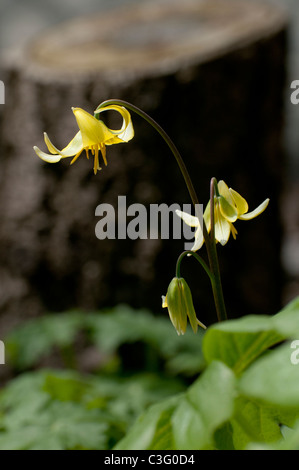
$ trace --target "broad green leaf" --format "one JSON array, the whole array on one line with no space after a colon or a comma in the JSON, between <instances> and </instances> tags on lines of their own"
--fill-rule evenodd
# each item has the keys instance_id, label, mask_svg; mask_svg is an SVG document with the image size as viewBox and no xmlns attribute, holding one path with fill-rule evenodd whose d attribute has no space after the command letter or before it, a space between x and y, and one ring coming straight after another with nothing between
<instances>
[{"instance_id":1,"label":"broad green leaf","mask_svg":"<svg viewBox=\"0 0 299 470\"><path fill-rule=\"evenodd\" d=\"M80 330L84 321L84 317L78 312L68 312L68 314L56 314L46 315L40 318L26 322L24 326L18 328L9 335L5 342L7 352L10 363L15 365L18 369L24 369L37 363L55 347L63 348L73 344L77 334Z\"/></svg>"},{"instance_id":2,"label":"broad green leaf","mask_svg":"<svg viewBox=\"0 0 299 470\"><path fill-rule=\"evenodd\" d=\"M278 443L277 448L277 449L282 450L299 450L299 421L297 421L294 426L293 428L285 427L284 426L282 430L284 438Z\"/></svg>"},{"instance_id":3,"label":"broad green leaf","mask_svg":"<svg viewBox=\"0 0 299 470\"><path fill-rule=\"evenodd\" d=\"M233 435L233 429L230 422L226 422L222 425L215 431L214 436L215 449L220 450L234 450Z\"/></svg>"},{"instance_id":4,"label":"broad green leaf","mask_svg":"<svg viewBox=\"0 0 299 470\"><path fill-rule=\"evenodd\" d=\"M209 363L214 360L218 360L223 362L231 368L238 376L251 363L266 350L270 347L284 339L284 337L276 331L271 317L250 315L236 320L231 320L217 324L209 328L206 333L203 340L203 351L205 359Z\"/></svg>"},{"instance_id":5,"label":"broad green leaf","mask_svg":"<svg viewBox=\"0 0 299 470\"><path fill-rule=\"evenodd\" d=\"M283 426L282 429L283 438L277 442L273 444L267 444L269 445L254 442L249 444L246 449L247 450L299 450L299 422L297 421L293 428Z\"/></svg>"},{"instance_id":6,"label":"broad green leaf","mask_svg":"<svg viewBox=\"0 0 299 470\"><path fill-rule=\"evenodd\" d=\"M39 373L26 373L11 381L1 390L0 401L0 428L8 430L16 430L22 428L24 424L28 424L36 419L38 419L41 411L43 409L49 404L49 397L42 389L43 379L43 375Z\"/></svg>"},{"instance_id":7,"label":"broad green leaf","mask_svg":"<svg viewBox=\"0 0 299 470\"><path fill-rule=\"evenodd\" d=\"M186 450L200 450L210 448L214 446L214 432L224 423L230 419L233 413L235 394L235 377L232 371L222 363L216 361L211 364L186 392L184 397L178 405L172 417L172 423L175 449Z\"/></svg>"},{"instance_id":8,"label":"broad green leaf","mask_svg":"<svg viewBox=\"0 0 299 470\"><path fill-rule=\"evenodd\" d=\"M233 419L231 420L232 432L232 441L236 450L241 450L246 448L248 444L259 441L269 443L274 442L282 438L280 426L280 414L276 407L272 407L266 403L260 403L256 401L248 399L244 397L239 397L235 403L235 411Z\"/></svg>"},{"instance_id":9,"label":"broad green leaf","mask_svg":"<svg viewBox=\"0 0 299 470\"><path fill-rule=\"evenodd\" d=\"M286 338L290 338L299 339L299 297L289 303L282 311L272 317L275 328Z\"/></svg>"},{"instance_id":10,"label":"broad green leaf","mask_svg":"<svg viewBox=\"0 0 299 470\"><path fill-rule=\"evenodd\" d=\"M240 390L243 395L257 399L270 404L282 407L298 407L299 413L299 365L292 363L292 358L293 350L289 341L268 353L264 356L260 358L253 364L247 370L240 379Z\"/></svg>"},{"instance_id":11,"label":"broad green leaf","mask_svg":"<svg viewBox=\"0 0 299 470\"><path fill-rule=\"evenodd\" d=\"M115 450L169 450L173 449L173 437L171 425L171 417L177 405L182 400L182 395L178 395L151 406L145 413L141 415L126 436L115 446Z\"/></svg>"},{"instance_id":12,"label":"broad green leaf","mask_svg":"<svg viewBox=\"0 0 299 470\"><path fill-rule=\"evenodd\" d=\"M123 377L82 375L74 371L62 370L58 371L45 369L36 372L24 373L9 382L2 390L0 396L0 449L37 449L41 448L50 449L84 448L109 449L124 436L128 429L140 414L154 403L185 390L186 386L181 384L178 380L160 377L153 374L144 374ZM167 445L167 432L160 432L163 421L163 415L158 426L156 441L162 448Z\"/></svg>"},{"instance_id":13,"label":"broad green leaf","mask_svg":"<svg viewBox=\"0 0 299 470\"><path fill-rule=\"evenodd\" d=\"M61 401L70 401L79 403L83 401L83 397L89 393L87 392L91 392L92 386L88 381L83 379L83 377L77 376L69 377L64 373L61 377L57 374L52 374L48 373L45 377L44 383L42 389L48 393L51 397L53 399Z\"/></svg>"},{"instance_id":14,"label":"broad green leaf","mask_svg":"<svg viewBox=\"0 0 299 470\"><path fill-rule=\"evenodd\" d=\"M12 430L5 433L0 433L0 450L30 450L39 448L40 439L44 437L43 434L41 437L41 430L40 426L36 425L32 425L28 424L25 429L21 428L17 430ZM43 441L43 450L63 450L62 443L59 442L59 438L56 436L48 436L47 442Z\"/></svg>"},{"instance_id":15,"label":"broad green leaf","mask_svg":"<svg viewBox=\"0 0 299 470\"><path fill-rule=\"evenodd\" d=\"M107 444L107 424L100 420L99 414L94 410L87 410L77 404L72 403L52 402L46 407L40 410L38 419L33 423L23 423L22 427L11 429L5 433L0 431L0 450L27 450L47 449L54 450L83 448L81 449L104 449Z\"/></svg>"}]
</instances>

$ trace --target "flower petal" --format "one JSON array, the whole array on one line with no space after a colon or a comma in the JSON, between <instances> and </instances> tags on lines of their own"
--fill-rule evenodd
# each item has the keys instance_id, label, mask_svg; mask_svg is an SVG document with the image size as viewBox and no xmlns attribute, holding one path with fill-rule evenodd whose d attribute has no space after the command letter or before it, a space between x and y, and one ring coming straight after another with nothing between
<instances>
[{"instance_id":1,"label":"flower petal","mask_svg":"<svg viewBox=\"0 0 299 470\"><path fill-rule=\"evenodd\" d=\"M134 131L132 123L130 114L127 109L121 106L115 105L111 105L95 111L95 113L100 113L103 111L112 110L116 111L120 113L123 119L122 127L118 130L114 130L110 129L108 130L117 137L121 141L127 142L133 138L134 136ZM106 141L107 145L110 145L118 142L112 142Z\"/></svg>"},{"instance_id":2,"label":"flower petal","mask_svg":"<svg viewBox=\"0 0 299 470\"><path fill-rule=\"evenodd\" d=\"M75 136L63 150L59 150L53 145L48 136L45 132L44 135L44 139L47 146L49 150L52 154L58 154L63 158L70 157L76 155L82 151L83 150L83 146L81 133L79 130L78 132Z\"/></svg>"},{"instance_id":3,"label":"flower petal","mask_svg":"<svg viewBox=\"0 0 299 470\"><path fill-rule=\"evenodd\" d=\"M239 215L241 215L247 212L248 210L248 204L246 200L237 192L231 188L229 188L230 193L234 203L237 209Z\"/></svg>"},{"instance_id":4,"label":"flower petal","mask_svg":"<svg viewBox=\"0 0 299 470\"><path fill-rule=\"evenodd\" d=\"M234 202L231 196L231 194L227 185L223 180L222 180L217 183L219 194L227 200L229 204L234 205Z\"/></svg>"},{"instance_id":5,"label":"flower petal","mask_svg":"<svg viewBox=\"0 0 299 470\"><path fill-rule=\"evenodd\" d=\"M231 223L223 217L219 208L219 204L215 204L215 239L223 245L224 245L228 242L230 235L231 227Z\"/></svg>"},{"instance_id":6,"label":"flower petal","mask_svg":"<svg viewBox=\"0 0 299 470\"><path fill-rule=\"evenodd\" d=\"M232 205L222 196L221 196L219 197L218 198L220 211L223 217L229 221L231 222L235 222L236 221L238 217L238 213L236 208Z\"/></svg>"},{"instance_id":7,"label":"flower petal","mask_svg":"<svg viewBox=\"0 0 299 470\"><path fill-rule=\"evenodd\" d=\"M105 125L105 124L97 119L89 113L84 110L80 108L71 108L74 114L79 128L81 132L83 148L87 148L91 147L100 143L105 143L115 136L110 132L110 131Z\"/></svg>"},{"instance_id":8,"label":"flower petal","mask_svg":"<svg viewBox=\"0 0 299 470\"><path fill-rule=\"evenodd\" d=\"M207 229L208 233L210 232L211 228L210 210L210 201L209 201L204 212L204 219Z\"/></svg>"},{"instance_id":9,"label":"flower petal","mask_svg":"<svg viewBox=\"0 0 299 470\"><path fill-rule=\"evenodd\" d=\"M195 232L195 240L194 244L191 249L190 251L196 251L200 249L203 245L204 241L203 233L200 226L199 226Z\"/></svg>"},{"instance_id":10,"label":"flower petal","mask_svg":"<svg viewBox=\"0 0 299 470\"><path fill-rule=\"evenodd\" d=\"M42 151L36 146L33 146L34 150L39 157L40 158L45 161L49 163L56 163L60 161L62 157L59 155L50 155Z\"/></svg>"},{"instance_id":11,"label":"flower petal","mask_svg":"<svg viewBox=\"0 0 299 470\"><path fill-rule=\"evenodd\" d=\"M201 224L199 224L199 220L198 218L187 213L179 210L175 210L176 213L188 226L193 227L197 227Z\"/></svg>"},{"instance_id":12,"label":"flower petal","mask_svg":"<svg viewBox=\"0 0 299 470\"><path fill-rule=\"evenodd\" d=\"M254 210L253 211L239 216L239 219L242 220L250 220L256 217L260 214L265 210L269 203L270 199L268 198Z\"/></svg>"}]
</instances>

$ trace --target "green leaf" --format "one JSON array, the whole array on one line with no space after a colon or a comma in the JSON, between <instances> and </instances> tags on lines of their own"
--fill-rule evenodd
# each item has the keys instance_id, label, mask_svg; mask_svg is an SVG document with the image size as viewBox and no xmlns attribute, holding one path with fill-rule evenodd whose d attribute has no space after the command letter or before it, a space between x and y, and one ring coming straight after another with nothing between
<instances>
[{"instance_id":1,"label":"green leaf","mask_svg":"<svg viewBox=\"0 0 299 470\"><path fill-rule=\"evenodd\" d=\"M166 400L151 407L139 418L128 433L117 445L114 449L121 450L173 450L204 449L214 445L213 438L215 430L232 416L234 405L234 399L235 377L232 371L223 364L214 361L207 369L190 387L185 394L181 394Z\"/></svg>"},{"instance_id":2,"label":"green leaf","mask_svg":"<svg viewBox=\"0 0 299 470\"><path fill-rule=\"evenodd\" d=\"M280 425L280 414L276 407L271 406L266 403L262 403L243 397L236 398L234 418L231 420L232 430L232 437L234 448L239 450L244 449L251 443L257 441L270 443L281 439L282 437Z\"/></svg>"},{"instance_id":3,"label":"green leaf","mask_svg":"<svg viewBox=\"0 0 299 470\"><path fill-rule=\"evenodd\" d=\"M281 439L277 442L272 444L265 444L253 442L247 446L246 450L299 450L299 420L292 429L283 425L282 429L283 439Z\"/></svg>"},{"instance_id":4,"label":"green leaf","mask_svg":"<svg viewBox=\"0 0 299 470\"><path fill-rule=\"evenodd\" d=\"M299 297L289 303L282 311L272 317L273 323L276 329L286 338L290 338L299 339Z\"/></svg>"},{"instance_id":5,"label":"green leaf","mask_svg":"<svg viewBox=\"0 0 299 470\"><path fill-rule=\"evenodd\" d=\"M115 446L115 450L168 450L173 449L173 439L171 425L171 417L177 405L181 399L181 395L178 395L151 406L145 413L141 415L126 436Z\"/></svg>"},{"instance_id":6,"label":"green leaf","mask_svg":"<svg viewBox=\"0 0 299 470\"><path fill-rule=\"evenodd\" d=\"M297 407L299 412L299 365L293 364L290 358L294 350L290 347L291 343L287 342L259 359L253 364L247 370L240 379L240 390L244 395L281 407Z\"/></svg>"},{"instance_id":7,"label":"green leaf","mask_svg":"<svg viewBox=\"0 0 299 470\"><path fill-rule=\"evenodd\" d=\"M51 314L29 321L15 329L5 340L6 351L9 362L18 369L22 370L39 365L41 360L52 354L58 348L66 366L74 368L76 361L75 353L78 349L73 347L80 332L87 342L97 348L107 362L113 356L116 360L118 349L124 344L142 342L147 346L156 358L163 358L166 371L175 374L191 375L197 373L203 369L204 363L201 347L203 333L199 330L196 336L189 327L184 337L179 338L170 322L168 315L164 317L155 316L146 310L136 310L124 305L120 305L112 309L91 313L72 311L64 313ZM104 360L102 367L106 364Z\"/></svg>"},{"instance_id":8,"label":"green leaf","mask_svg":"<svg viewBox=\"0 0 299 470\"><path fill-rule=\"evenodd\" d=\"M78 332L82 326L84 318L79 312L68 312L68 314L57 314L47 315L43 317L29 321L25 325L14 330L5 341L6 349L9 358L9 362L14 364L18 369L25 369L35 364L52 351L53 347L63 348L69 346L73 343Z\"/></svg>"},{"instance_id":9,"label":"green leaf","mask_svg":"<svg viewBox=\"0 0 299 470\"><path fill-rule=\"evenodd\" d=\"M63 370L57 371L44 369L36 372L24 373L9 382L2 390L0 394L0 449L10 448L23 449L44 448L51 449L81 448L108 449L114 446L123 436L141 412L148 408L154 403L180 392L185 391L186 386L174 379L160 377L154 374L141 374L123 377L83 375L73 371ZM163 432L156 440L161 442L161 446L167 445L167 433ZM158 429L164 421L162 416Z\"/></svg>"},{"instance_id":10,"label":"green leaf","mask_svg":"<svg viewBox=\"0 0 299 470\"><path fill-rule=\"evenodd\" d=\"M76 402L80 403L83 399L84 395L88 394L88 392L92 390L92 385L86 380L79 376L73 376L68 377L66 373L61 376L57 374L52 374L48 373L45 377L44 383L42 389L50 395L52 399L63 401L69 401Z\"/></svg>"},{"instance_id":11,"label":"green leaf","mask_svg":"<svg viewBox=\"0 0 299 470\"><path fill-rule=\"evenodd\" d=\"M76 404L68 403L51 402L47 408L40 410L39 419L33 425L32 423L24 424L22 428L12 429L5 433L0 433L0 450L39 450L86 449L103 449L106 447L107 435L106 437L107 424L99 420L98 412L87 410Z\"/></svg>"},{"instance_id":12,"label":"green leaf","mask_svg":"<svg viewBox=\"0 0 299 470\"><path fill-rule=\"evenodd\" d=\"M208 364L214 360L220 360L230 367L238 375L244 370L258 357L270 347L276 344L284 339L283 335L276 331L271 317L250 315L237 320L230 320L213 326L208 329L203 340L203 354Z\"/></svg>"},{"instance_id":13,"label":"green leaf","mask_svg":"<svg viewBox=\"0 0 299 470\"><path fill-rule=\"evenodd\" d=\"M175 449L188 450L206 449L214 446L214 433L222 424L230 419L233 413L234 406L235 384L235 377L232 371L222 363L214 361L210 365L188 390L173 415L172 420Z\"/></svg>"}]
</instances>

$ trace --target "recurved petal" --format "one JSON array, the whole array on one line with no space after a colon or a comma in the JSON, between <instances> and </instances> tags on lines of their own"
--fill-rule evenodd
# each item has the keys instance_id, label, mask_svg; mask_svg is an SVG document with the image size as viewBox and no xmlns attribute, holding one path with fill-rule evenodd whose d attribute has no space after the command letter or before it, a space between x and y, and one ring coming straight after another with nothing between
<instances>
[{"instance_id":1,"label":"recurved petal","mask_svg":"<svg viewBox=\"0 0 299 470\"><path fill-rule=\"evenodd\" d=\"M229 188L230 193L234 203L237 209L239 215L245 214L248 210L248 204L246 200L237 192L231 188Z\"/></svg>"},{"instance_id":2,"label":"recurved petal","mask_svg":"<svg viewBox=\"0 0 299 470\"><path fill-rule=\"evenodd\" d=\"M270 199L268 198L254 210L253 211L239 216L239 219L244 220L250 220L256 217L262 213L265 210L269 203Z\"/></svg>"},{"instance_id":3,"label":"recurved petal","mask_svg":"<svg viewBox=\"0 0 299 470\"><path fill-rule=\"evenodd\" d=\"M45 132L44 137L44 139L47 146L50 152L54 154L58 154L63 158L74 156L83 150L83 146L81 133L79 130L78 132L75 136L64 149L61 150L61 151L54 146Z\"/></svg>"},{"instance_id":4,"label":"recurved petal","mask_svg":"<svg viewBox=\"0 0 299 470\"><path fill-rule=\"evenodd\" d=\"M133 138L134 136L134 130L132 122L130 120L124 129L118 136L122 141L127 142Z\"/></svg>"},{"instance_id":5,"label":"recurved petal","mask_svg":"<svg viewBox=\"0 0 299 470\"><path fill-rule=\"evenodd\" d=\"M193 227L197 227L201 224L199 224L199 220L198 218L187 213L179 210L175 210L176 213L188 226Z\"/></svg>"},{"instance_id":6,"label":"recurved petal","mask_svg":"<svg viewBox=\"0 0 299 470\"><path fill-rule=\"evenodd\" d=\"M60 151L53 145L48 136L47 133L44 133L44 140L49 151L53 154L59 154Z\"/></svg>"},{"instance_id":7,"label":"recurved petal","mask_svg":"<svg viewBox=\"0 0 299 470\"><path fill-rule=\"evenodd\" d=\"M195 232L195 239L194 244L191 249L191 251L196 251L200 249L203 246L204 242L203 231L202 233L201 227L198 227L196 231Z\"/></svg>"},{"instance_id":8,"label":"recurved petal","mask_svg":"<svg viewBox=\"0 0 299 470\"><path fill-rule=\"evenodd\" d=\"M113 130L109 128L109 131L120 139L120 141L128 142L130 140L134 137L134 130L131 119L131 116L127 109L121 106L115 105L110 105L112 106L107 106L104 108L100 109L94 112L96 113L100 113L104 111L112 110L116 111L120 113L123 119L122 125L120 129L118 130ZM106 141L107 145L109 145L118 142L112 142Z\"/></svg>"},{"instance_id":9,"label":"recurved petal","mask_svg":"<svg viewBox=\"0 0 299 470\"><path fill-rule=\"evenodd\" d=\"M46 153L42 151L36 146L33 147L37 155L43 160L49 163L56 163L60 161L62 157L59 155L51 155Z\"/></svg>"}]
</instances>

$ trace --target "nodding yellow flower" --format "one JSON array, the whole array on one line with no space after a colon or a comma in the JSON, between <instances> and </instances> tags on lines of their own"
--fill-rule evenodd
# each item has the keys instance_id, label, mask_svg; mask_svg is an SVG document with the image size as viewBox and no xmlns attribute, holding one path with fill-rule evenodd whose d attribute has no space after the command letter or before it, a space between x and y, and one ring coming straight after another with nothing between
<instances>
[{"instance_id":1,"label":"nodding yellow flower","mask_svg":"<svg viewBox=\"0 0 299 470\"><path fill-rule=\"evenodd\" d=\"M195 334L197 331L198 325L205 329L207 328L197 319L193 304L192 295L188 285L184 279L175 277L170 283L168 288L166 297L162 296L162 308L168 308L170 319L178 334L178 335L186 333L187 323L187 317L188 317L192 328Z\"/></svg>"},{"instance_id":2,"label":"nodding yellow flower","mask_svg":"<svg viewBox=\"0 0 299 470\"><path fill-rule=\"evenodd\" d=\"M74 114L79 128L78 132L68 145L61 151L56 148L51 142L47 134L44 132L44 139L50 154L45 153L35 146L34 149L37 155L43 160L50 163L54 163L59 162L62 158L73 157L71 164L75 162L85 149L87 158L89 158L89 149L94 157L94 173L101 169L99 165L99 150L101 151L102 157L105 165L107 165L106 154L106 145L111 145L126 142L133 138L134 132L130 114L124 107L116 105L103 107L99 112L110 110L116 111L120 113L123 119L122 125L119 130L113 130L108 128L104 123L81 108L71 108Z\"/></svg>"},{"instance_id":3,"label":"nodding yellow flower","mask_svg":"<svg viewBox=\"0 0 299 470\"><path fill-rule=\"evenodd\" d=\"M224 181L219 181L218 186L218 194L214 198L214 216L215 240L223 245L224 245L228 242L231 232L234 239L236 239L237 231L233 224L237 219L244 220L250 220L256 217L265 210L269 203L269 199L267 199L254 210L252 212L248 212L248 205L246 200L241 195L231 188L229 188ZM177 210L176 212L179 217L181 217L186 224L192 227L196 227L194 244L191 250L196 251L202 247L204 240L202 229L199 219L187 213ZM211 230L210 200L206 208L203 216L208 232Z\"/></svg>"}]
</instances>

